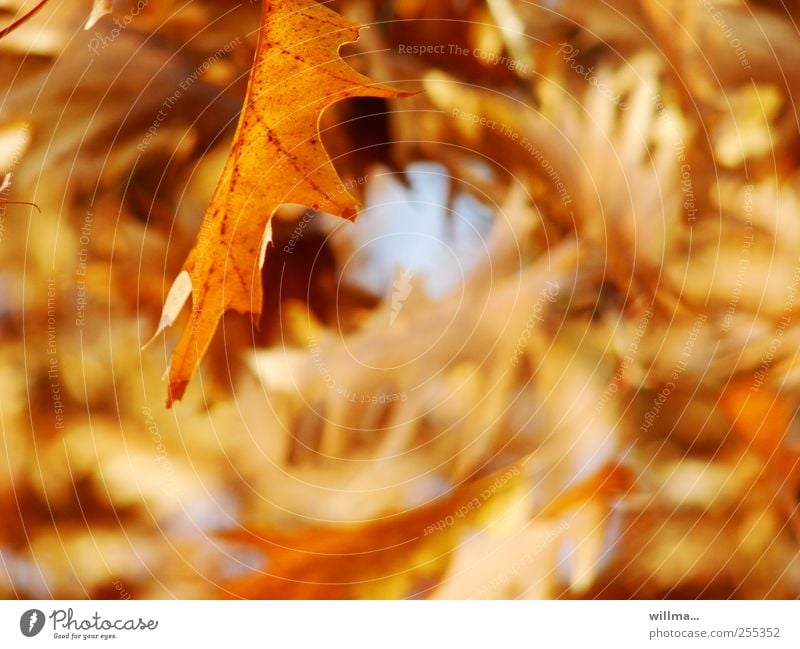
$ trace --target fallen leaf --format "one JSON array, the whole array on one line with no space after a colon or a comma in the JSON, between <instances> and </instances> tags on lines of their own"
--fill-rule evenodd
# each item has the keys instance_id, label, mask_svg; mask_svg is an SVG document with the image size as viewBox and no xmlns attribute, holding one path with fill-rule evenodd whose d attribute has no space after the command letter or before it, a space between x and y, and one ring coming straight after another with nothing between
<instances>
[{"instance_id":1,"label":"fallen leaf","mask_svg":"<svg viewBox=\"0 0 800 649\"><path fill-rule=\"evenodd\" d=\"M262 15L262 27L246 96L231 152L194 246L182 268L191 278L192 318L173 353L169 373L168 406L180 398L209 345L222 314L228 310L251 314L256 322L261 312L262 292L260 272L271 236L270 219L278 205L289 203L307 205L348 219L356 216L357 202L340 180L319 138L319 117L326 107L350 96L394 98L405 94L373 81L349 67L337 54L341 45L358 40L359 28L313 0L264 1ZM173 320L183 304L173 300L165 306L158 333Z\"/></svg>"}]
</instances>

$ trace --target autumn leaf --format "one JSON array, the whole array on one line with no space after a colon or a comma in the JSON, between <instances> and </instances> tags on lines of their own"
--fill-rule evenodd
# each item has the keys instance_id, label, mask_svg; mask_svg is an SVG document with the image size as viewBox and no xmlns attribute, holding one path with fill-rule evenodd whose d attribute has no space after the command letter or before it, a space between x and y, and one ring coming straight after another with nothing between
<instances>
[{"instance_id":1,"label":"autumn leaf","mask_svg":"<svg viewBox=\"0 0 800 649\"><path fill-rule=\"evenodd\" d=\"M358 40L359 28L313 0L264 1L261 30L244 105L231 151L194 246L167 296L157 334L173 323L190 293L192 298L191 320L173 353L169 373L168 406L181 397L207 349L223 313L228 310L251 314L255 322L261 312L262 292L260 272L271 236L270 220L277 206L286 203L302 204L347 218L356 216L357 202L342 184L319 138L319 119L326 106L352 96L393 98L405 94L373 81L349 67L337 54L341 45Z\"/></svg>"}]
</instances>

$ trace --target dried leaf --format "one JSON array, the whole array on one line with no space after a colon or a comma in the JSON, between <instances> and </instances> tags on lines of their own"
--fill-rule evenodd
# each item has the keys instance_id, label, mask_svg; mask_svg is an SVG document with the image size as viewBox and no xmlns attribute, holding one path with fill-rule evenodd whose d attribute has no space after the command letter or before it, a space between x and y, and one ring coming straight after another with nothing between
<instances>
[{"instance_id":1,"label":"dried leaf","mask_svg":"<svg viewBox=\"0 0 800 649\"><path fill-rule=\"evenodd\" d=\"M348 219L356 215L356 201L340 180L320 140L318 128L321 112L332 103L352 96L393 98L402 94L386 85L377 84L350 68L337 54L341 44L357 41L359 28L313 0L288 0L276 2L264 1L261 34L245 102L230 155L195 244L183 267L192 281L192 318L172 356L169 378L168 405L180 398L210 343L221 315L228 310L252 314L254 322L260 314L262 297L260 271L271 236L269 224L276 207L285 203L308 205ZM161 323L173 319L174 304L168 304Z\"/></svg>"}]
</instances>

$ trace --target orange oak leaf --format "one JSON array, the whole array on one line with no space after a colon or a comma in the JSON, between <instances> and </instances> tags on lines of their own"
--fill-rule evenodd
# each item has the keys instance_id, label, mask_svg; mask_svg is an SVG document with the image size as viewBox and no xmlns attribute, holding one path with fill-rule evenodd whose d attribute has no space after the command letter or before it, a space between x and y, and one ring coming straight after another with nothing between
<instances>
[{"instance_id":1,"label":"orange oak leaf","mask_svg":"<svg viewBox=\"0 0 800 649\"><path fill-rule=\"evenodd\" d=\"M351 68L337 53L343 44L357 41L360 28L313 0L264 0L257 52L232 149L194 246L167 296L157 334L172 323L188 297L192 297L191 320L173 353L169 370L168 407L181 396L205 353L223 313L228 310L252 314L254 321L260 316L262 292L260 271L271 236L270 220L277 206L286 203L302 204L347 218L356 216L357 202L342 184L319 138L319 118L326 107L345 98L361 96L392 98L408 94L375 82Z\"/></svg>"}]
</instances>

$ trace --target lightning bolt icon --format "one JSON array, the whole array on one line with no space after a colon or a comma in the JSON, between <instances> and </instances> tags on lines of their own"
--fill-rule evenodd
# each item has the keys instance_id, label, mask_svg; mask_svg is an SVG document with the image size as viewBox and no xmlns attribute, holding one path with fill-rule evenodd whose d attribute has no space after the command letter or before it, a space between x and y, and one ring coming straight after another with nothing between
<instances>
[{"instance_id":1,"label":"lightning bolt icon","mask_svg":"<svg viewBox=\"0 0 800 649\"><path fill-rule=\"evenodd\" d=\"M33 611L30 616L29 623L29 633L33 628L37 621L38 617L37 611Z\"/></svg>"}]
</instances>

